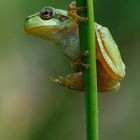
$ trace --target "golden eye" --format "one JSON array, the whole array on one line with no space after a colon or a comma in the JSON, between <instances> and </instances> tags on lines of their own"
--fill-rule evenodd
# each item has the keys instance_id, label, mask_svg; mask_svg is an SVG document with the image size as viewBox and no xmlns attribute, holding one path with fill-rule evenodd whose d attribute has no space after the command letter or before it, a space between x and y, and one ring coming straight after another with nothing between
<instances>
[{"instance_id":1,"label":"golden eye","mask_svg":"<svg viewBox=\"0 0 140 140\"><path fill-rule=\"evenodd\" d=\"M46 7L48 8L43 8L40 13L40 15L41 19L46 20L48 20L54 17L55 16L55 12L54 11L51 7Z\"/></svg>"}]
</instances>

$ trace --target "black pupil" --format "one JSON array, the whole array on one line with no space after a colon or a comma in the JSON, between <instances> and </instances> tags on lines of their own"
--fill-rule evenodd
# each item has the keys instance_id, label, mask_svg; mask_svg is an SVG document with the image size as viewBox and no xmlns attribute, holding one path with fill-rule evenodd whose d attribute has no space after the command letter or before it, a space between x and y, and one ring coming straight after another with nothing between
<instances>
[{"instance_id":1,"label":"black pupil","mask_svg":"<svg viewBox=\"0 0 140 140\"><path fill-rule=\"evenodd\" d=\"M47 10L41 13L43 14L41 16L42 18L48 20L46 19L51 19L53 16L53 12L49 10Z\"/></svg>"}]
</instances>

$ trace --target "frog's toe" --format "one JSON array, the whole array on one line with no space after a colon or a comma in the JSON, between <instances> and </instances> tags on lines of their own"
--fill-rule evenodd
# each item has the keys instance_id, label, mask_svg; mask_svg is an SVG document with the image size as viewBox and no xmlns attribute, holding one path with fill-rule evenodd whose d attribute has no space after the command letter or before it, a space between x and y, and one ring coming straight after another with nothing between
<instances>
[{"instance_id":1,"label":"frog's toe","mask_svg":"<svg viewBox=\"0 0 140 140\"><path fill-rule=\"evenodd\" d=\"M59 78L54 78L50 77L50 79L51 81L60 85L64 85L64 81L62 76L57 77Z\"/></svg>"}]
</instances>

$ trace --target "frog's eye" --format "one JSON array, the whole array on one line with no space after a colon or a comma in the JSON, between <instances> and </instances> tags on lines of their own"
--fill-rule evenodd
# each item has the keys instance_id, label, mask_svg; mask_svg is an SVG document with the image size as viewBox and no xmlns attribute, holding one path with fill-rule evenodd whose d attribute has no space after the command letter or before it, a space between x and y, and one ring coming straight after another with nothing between
<instances>
[{"instance_id":1,"label":"frog's eye","mask_svg":"<svg viewBox=\"0 0 140 140\"><path fill-rule=\"evenodd\" d=\"M46 20L48 20L54 17L55 15L54 10L52 8L48 7L49 8L45 8L41 10L40 15L41 19Z\"/></svg>"}]
</instances>

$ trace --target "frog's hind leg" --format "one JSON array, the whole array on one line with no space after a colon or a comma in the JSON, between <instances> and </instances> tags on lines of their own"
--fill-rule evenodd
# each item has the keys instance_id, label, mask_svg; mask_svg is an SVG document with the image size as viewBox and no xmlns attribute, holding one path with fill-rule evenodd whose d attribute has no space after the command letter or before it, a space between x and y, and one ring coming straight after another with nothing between
<instances>
[{"instance_id":1,"label":"frog's hind leg","mask_svg":"<svg viewBox=\"0 0 140 140\"><path fill-rule=\"evenodd\" d=\"M114 92L119 90L120 88L120 82L118 80L112 79L113 78L109 75L108 75L106 71L103 67L103 66L99 60L97 60L97 77L98 81L97 79L98 85L98 91L103 92Z\"/></svg>"},{"instance_id":2,"label":"frog's hind leg","mask_svg":"<svg viewBox=\"0 0 140 140\"><path fill-rule=\"evenodd\" d=\"M83 76L82 72L78 72L78 73L71 74L64 77L61 76L57 78L50 78L52 81L62 86L67 87L71 89L79 91L83 91L84 89Z\"/></svg>"}]
</instances>

